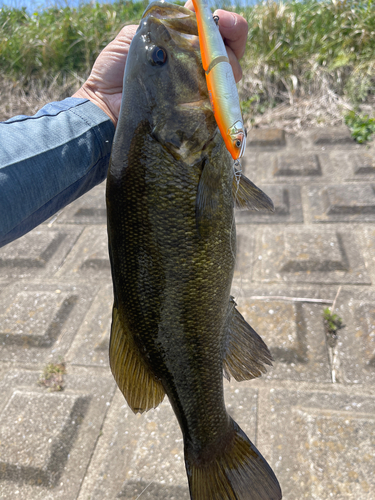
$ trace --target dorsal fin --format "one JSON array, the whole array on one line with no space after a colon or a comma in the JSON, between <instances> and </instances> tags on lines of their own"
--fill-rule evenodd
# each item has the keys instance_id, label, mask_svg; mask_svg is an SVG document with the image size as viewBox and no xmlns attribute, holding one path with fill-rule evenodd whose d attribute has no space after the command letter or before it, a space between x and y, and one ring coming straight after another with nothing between
<instances>
[{"instance_id":1,"label":"dorsal fin","mask_svg":"<svg viewBox=\"0 0 375 500\"><path fill-rule=\"evenodd\" d=\"M114 306L113 311L110 343L109 356L111 369L117 384L134 413L142 413L158 406L164 398L165 392L161 383L153 374L143 359L136 344L131 334L127 332L121 321L118 310Z\"/></svg>"},{"instance_id":2,"label":"dorsal fin","mask_svg":"<svg viewBox=\"0 0 375 500\"><path fill-rule=\"evenodd\" d=\"M272 201L269 197L238 170L235 169L235 174L233 178L232 192L235 203L235 208L242 210L265 210L274 212L274 206Z\"/></svg>"}]
</instances>

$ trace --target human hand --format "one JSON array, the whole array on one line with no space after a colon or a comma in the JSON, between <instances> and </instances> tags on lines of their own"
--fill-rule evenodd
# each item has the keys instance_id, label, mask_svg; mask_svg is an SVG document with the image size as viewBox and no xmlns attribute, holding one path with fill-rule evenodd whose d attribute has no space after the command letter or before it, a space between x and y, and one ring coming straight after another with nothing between
<instances>
[{"instance_id":1,"label":"human hand","mask_svg":"<svg viewBox=\"0 0 375 500\"><path fill-rule=\"evenodd\" d=\"M72 97L86 98L90 100L104 111L111 119L116 127L120 110L122 96L124 72L128 51L132 40L138 27L137 25L128 25L123 28L112 42L105 47L96 60L89 77L82 86Z\"/></svg>"},{"instance_id":2,"label":"human hand","mask_svg":"<svg viewBox=\"0 0 375 500\"><path fill-rule=\"evenodd\" d=\"M122 97L123 79L127 55L132 40L138 27L137 25L128 25L123 28L112 42L107 45L100 54L95 62L89 77L82 86L72 97L86 98L90 100L104 111L116 126L119 115ZM248 28L246 20L238 14L219 9L214 14L219 16L219 28L225 42L229 60L231 64L236 82L242 78L242 70L238 60L243 56L246 44ZM185 6L194 11L192 1L188 0Z\"/></svg>"},{"instance_id":3,"label":"human hand","mask_svg":"<svg viewBox=\"0 0 375 500\"><path fill-rule=\"evenodd\" d=\"M242 70L239 61L243 56L245 51L248 31L248 23L243 17L236 13L218 9L212 14L219 17L218 25L225 44L230 64L231 64L236 83L240 81L242 77ZM185 3L185 7L193 11L194 11L193 0L189 0Z\"/></svg>"}]
</instances>

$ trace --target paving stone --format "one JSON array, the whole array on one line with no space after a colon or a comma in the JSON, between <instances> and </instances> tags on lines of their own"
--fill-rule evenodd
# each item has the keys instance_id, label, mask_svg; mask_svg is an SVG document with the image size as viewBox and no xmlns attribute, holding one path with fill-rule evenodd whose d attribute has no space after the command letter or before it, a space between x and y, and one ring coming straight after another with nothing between
<instances>
[{"instance_id":1,"label":"paving stone","mask_svg":"<svg viewBox=\"0 0 375 500\"><path fill-rule=\"evenodd\" d=\"M244 174L257 185L268 185L273 184L286 186L299 185L307 185L313 182L322 182L322 178L327 183L335 183L338 176L345 179L353 178L352 167L347 161L341 162L337 159L335 155L342 154L342 151L330 150L324 147L316 147L312 150L301 147L297 149L293 149L288 147L282 152L270 151L264 150L255 152L250 162L246 159L243 170ZM248 151L250 156L251 150Z\"/></svg>"},{"instance_id":2,"label":"paving stone","mask_svg":"<svg viewBox=\"0 0 375 500\"><path fill-rule=\"evenodd\" d=\"M57 229L51 229L45 226L40 226L24 236L5 246L0 249L0 270L3 278L10 277L20 277L53 275L61 265L63 260L66 256L72 247L82 231L82 229L62 226Z\"/></svg>"},{"instance_id":3,"label":"paving stone","mask_svg":"<svg viewBox=\"0 0 375 500\"><path fill-rule=\"evenodd\" d=\"M68 206L67 206L57 218L56 222L66 224L106 224L107 220L106 213L105 188L105 183L102 183Z\"/></svg>"},{"instance_id":4,"label":"paving stone","mask_svg":"<svg viewBox=\"0 0 375 500\"><path fill-rule=\"evenodd\" d=\"M331 376L322 315L323 308L321 304L308 303L278 299L269 299L265 297L261 299L253 299L245 297L236 298L239 310L246 320L262 338L270 350L274 360L273 367L267 367L267 373L264 377L270 379L308 380L318 382L330 382ZM304 292L305 296L310 294ZM321 317L321 321L316 320Z\"/></svg>"},{"instance_id":5,"label":"paving stone","mask_svg":"<svg viewBox=\"0 0 375 500\"><path fill-rule=\"evenodd\" d=\"M66 355L66 360L74 365L97 366L107 366L109 362L109 347L110 331L112 320L113 292L112 285L107 285L101 289L95 298L90 309L87 314L83 323L74 340L70 349Z\"/></svg>"},{"instance_id":6,"label":"paving stone","mask_svg":"<svg viewBox=\"0 0 375 500\"><path fill-rule=\"evenodd\" d=\"M319 128L311 131L310 135L314 144L319 145L350 145L355 143L351 136L350 132L348 128L344 126L345 127L329 127Z\"/></svg>"},{"instance_id":7,"label":"paving stone","mask_svg":"<svg viewBox=\"0 0 375 500\"><path fill-rule=\"evenodd\" d=\"M372 151L366 151L353 153L349 154L349 161L351 161L353 166L353 173L358 176L375 175L375 157L373 149Z\"/></svg>"},{"instance_id":8,"label":"paving stone","mask_svg":"<svg viewBox=\"0 0 375 500\"><path fill-rule=\"evenodd\" d=\"M249 211L251 210L241 211L237 210L235 215L236 223L266 223L264 224L270 223L303 222L303 213L302 208L300 186L276 185L259 185L258 187L264 191L273 201L275 210L274 212L262 211Z\"/></svg>"},{"instance_id":9,"label":"paving stone","mask_svg":"<svg viewBox=\"0 0 375 500\"><path fill-rule=\"evenodd\" d=\"M283 230L278 230L266 228L258 235L254 259L254 279L266 282L279 282L283 281L313 283L335 283L370 284L371 282L365 267L359 246L354 235L347 231L340 231L332 229L312 229L291 227ZM239 246L239 260L243 261L246 257L243 249Z\"/></svg>"},{"instance_id":10,"label":"paving stone","mask_svg":"<svg viewBox=\"0 0 375 500\"><path fill-rule=\"evenodd\" d=\"M63 356L69 347L90 305L97 287L80 285L76 286L57 284L44 284L40 283L28 284L17 283L9 286L1 297L0 310L0 361L10 360L25 363L37 363L42 362L54 356Z\"/></svg>"},{"instance_id":11,"label":"paving stone","mask_svg":"<svg viewBox=\"0 0 375 500\"><path fill-rule=\"evenodd\" d=\"M107 409L113 395L114 383L108 372L99 375L76 372L66 376L66 386L63 392L50 393L38 386L39 372L32 371L12 370L0 385L0 498L41 499L64 499L76 498Z\"/></svg>"},{"instance_id":12,"label":"paving stone","mask_svg":"<svg viewBox=\"0 0 375 500\"><path fill-rule=\"evenodd\" d=\"M157 408L141 415L134 415L118 390L103 428L103 432L98 445L80 494L79 500L89 498L93 500L120 498L132 500L142 493L142 499L156 500L189 500L189 496L184 461L182 435L175 416L167 399ZM226 384L225 397L229 414L236 420L252 441L256 444L256 425L258 398L258 389L250 389L241 391Z\"/></svg>"},{"instance_id":13,"label":"paving stone","mask_svg":"<svg viewBox=\"0 0 375 500\"><path fill-rule=\"evenodd\" d=\"M3 472L2 479L26 482L52 488L59 479L59 471L66 460L76 433L77 427L71 423L78 419L83 420L88 401L82 398L56 393L42 394L38 393L14 391L10 399L7 403L1 415L0 433L1 437L0 452L1 459L0 468Z\"/></svg>"},{"instance_id":14,"label":"paving stone","mask_svg":"<svg viewBox=\"0 0 375 500\"><path fill-rule=\"evenodd\" d=\"M340 382L353 383L357 384L361 383L367 386L374 386L375 382L375 294L368 291L353 289L348 290L343 290L339 295L335 311L342 319L344 327L337 332L337 348L339 360L339 369L341 377Z\"/></svg>"},{"instance_id":15,"label":"paving stone","mask_svg":"<svg viewBox=\"0 0 375 500\"><path fill-rule=\"evenodd\" d=\"M251 278L254 261L254 245L255 241L254 236L254 231L248 227L250 226L240 224L236 226L237 249L236 258L236 262L233 280L235 284Z\"/></svg>"},{"instance_id":16,"label":"paving stone","mask_svg":"<svg viewBox=\"0 0 375 500\"><path fill-rule=\"evenodd\" d=\"M306 153L302 155L293 153L285 153L276 157L273 175L277 177L280 176L321 176L322 172L318 155Z\"/></svg>"},{"instance_id":17,"label":"paving stone","mask_svg":"<svg viewBox=\"0 0 375 500\"><path fill-rule=\"evenodd\" d=\"M375 170L373 171L371 167L371 163L372 159L375 155L371 149L367 150L365 146L356 145L346 149L342 148L336 149L325 148L326 157L321 159L322 169L325 175L325 179L330 184L338 184L347 182L370 181L374 181L375 175Z\"/></svg>"},{"instance_id":18,"label":"paving stone","mask_svg":"<svg viewBox=\"0 0 375 500\"><path fill-rule=\"evenodd\" d=\"M375 221L375 194L373 185L361 183L361 184L327 185L329 186L316 186L309 188L308 193L310 203L313 216L313 222L371 222Z\"/></svg>"},{"instance_id":19,"label":"paving stone","mask_svg":"<svg viewBox=\"0 0 375 500\"><path fill-rule=\"evenodd\" d=\"M251 130L247 150L241 162L244 174L274 199L275 214L245 211L236 213L238 248L233 291L240 310L269 346L276 361L265 376L244 383L224 382L228 410L270 463L281 482L285 500L306 499L325 500L329 498L370 500L374 492L375 305L375 228L373 221L374 148L355 144L345 128L313 131L293 139L281 130ZM0 250L0 498L32 500L99 500L119 498L137 500L189 500L183 456L182 434L167 399L157 410L135 417L118 390L112 403L115 384L108 366L108 345L112 303L112 291L107 248L104 183L70 205L28 235ZM334 363L337 383L333 384L322 315L323 308L332 302L342 284L334 312L340 315L345 326L337 332ZM45 364L65 360L67 368L62 392L52 393L37 383ZM324 220L331 225L315 224Z\"/></svg>"},{"instance_id":20,"label":"paving stone","mask_svg":"<svg viewBox=\"0 0 375 500\"><path fill-rule=\"evenodd\" d=\"M73 248L63 265L56 275L56 276L70 279L74 277L77 278L101 280L110 282L111 278L110 269L107 232L106 226L92 226L85 229Z\"/></svg>"},{"instance_id":21,"label":"paving stone","mask_svg":"<svg viewBox=\"0 0 375 500\"><path fill-rule=\"evenodd\" d=\"M370 275L372 282L374 282L375 278L375 227L372 225L364 228L363 235L364 256L366 264L367 269Z\"/></svg>"},{"instance_id":22,"label":"paving stone","mask_svg":"<svg viewBox=\"0 0 375 500\"><path fill-rule=\"evenodd\" d=\"M142 500L164 499L188 500L189 496L183 456L183 448L182 435L175 417L167 399L157 408L141 415L135 415L130 409L121 393L118 390L106 420L93 458L80 494L79 499L87 499L97 500L111 499L120 497L132 500L142 493Z\"/></svg>"},{"instance_id":23,"label":"paving stone","mask_svg":"<svg viewBox=\"0 0 375 500\"><path fill-rule=\"evenodd\" d=\"M252 129L248 132L247 141L247 147L257 146L260 147L264 147L285 146L286 142L285 135L285 131L281 129Z\"/></svg>"},{"instance_id":24,"label":"paving stone","mask_svg":"<svg viewBox=\"0 0 375 500\"><path fill-rule=\"evenodd\" d=\"M270 399L265 416L273 437L273 451L274 469L283 490L283 497L289 500L312 499L327 500L331 498L372 500L375 486L375 477L373 473L375 466L375 398L363 395L342 394L335 390L297 391L274 388L269 393Z\"/></svg>"}]
</instances>

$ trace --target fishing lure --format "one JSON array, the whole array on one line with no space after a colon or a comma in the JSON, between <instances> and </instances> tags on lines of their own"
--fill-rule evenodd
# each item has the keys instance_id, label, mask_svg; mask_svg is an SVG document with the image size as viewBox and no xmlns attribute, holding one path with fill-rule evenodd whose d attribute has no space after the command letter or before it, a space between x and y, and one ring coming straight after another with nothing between
<instances>
[{"instance_id":1,"label":"fishing lure","mask_svg":"<svg viewBox=\"0 0 375 500\"><path fill-rule=\"evenodd\" d=\"M197 20L201 54L203 67L205 71L209 97L216 121L227 148L234 160L241 158L245 152L246 142L246 137L236 84L233 73L227 54L224 43L208 4L208 0L192 0L195 9Z\"/></svg>"}]
</instances>

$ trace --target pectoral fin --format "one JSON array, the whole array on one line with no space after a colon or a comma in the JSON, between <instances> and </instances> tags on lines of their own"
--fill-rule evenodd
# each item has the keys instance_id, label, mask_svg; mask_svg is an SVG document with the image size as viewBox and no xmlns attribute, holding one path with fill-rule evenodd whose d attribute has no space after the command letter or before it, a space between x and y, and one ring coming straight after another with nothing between
<instances>
[{"instance_id":1,"label":"pectoral fin","mask_svg":"<svg viewBox=\"0 0 375 500\"><path fill-rule=\"evenodd\" d=\"M272 357L266 345L261 338L244 319L237 309L233 297L231 297L228 310L228 314L226 338L223 365L224 376L229 380L231 375L238 381L247 380L258 377L267 371L265 365L272 365Z\"/></svg>"},{"instance_id":2,"label":"pectoral fin","mask_svg":"<svg viewBox=\"0 0 375 500\"><path fill-rule=\"evenodd\" d=\"M242 210L265 210L274 212L274 206L272 200L261 190L239 171L235 169L235 174L233 178L232 192L235 203L235 208Z\"/></svg>"},{"instance_id":3,"label":"pectoral fin","mask_svg":"<svg viewBox=\"0 0 375 500\"><path fill-rule=\"evenodd\" d=\"M134 413L142 413L158 406L163 400L165 393L162 384L153 374L145 363L133 338L126 330L122 324L118 310L114 307L113 312L109 354L111 370L120 389Z\"/></svg>"},{"instance_id":4,"label":"pectoral fin","mask_svg":"<svg viewBox=\"0 0 375 500\"><path fill-rule=\"evenodd\" d=\"M220 181L221 183L220 171L213 166L207 159L203 165L202 171L197 191L196 206L196 217L198 233L202 236L204 236L213 217L218 208L220 189Z\"/></svg>"}]
</instances>

